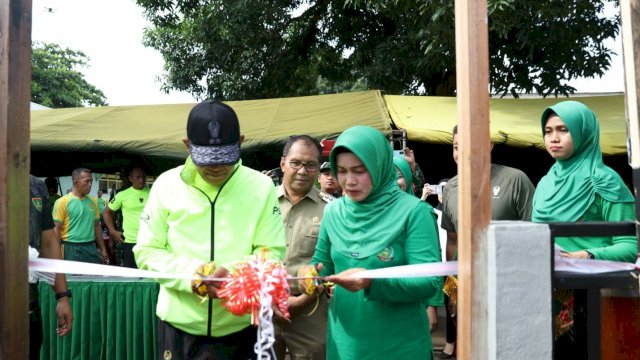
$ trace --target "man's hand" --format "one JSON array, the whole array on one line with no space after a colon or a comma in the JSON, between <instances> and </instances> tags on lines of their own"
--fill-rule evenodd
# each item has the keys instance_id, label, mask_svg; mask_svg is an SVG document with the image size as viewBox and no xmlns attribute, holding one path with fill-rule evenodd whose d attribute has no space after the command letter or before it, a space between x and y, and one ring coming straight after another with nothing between
<instances>
[{"instance_id":1,"label":"man's hand","mask_svg":"<svg viewBox=\"0 0 640 360\"><path fill-rule=\"evenodd\" d=\"M124 242L122 238L122 232L118 231L114 231L113 233L110 233L110 237L114 239L117 243L122 243Z\"/></svg>"},{"instance_id":2,"label":"man's hand","mask_svg":"<svg viewBox=\"0 0 640 360\"><path fill-rule=\"evenodd\" d=\"M355 292L360 290L369 288L371 284L371 279L367 279L355 277L350 276L359 272L365 271L368 269L360 268L353 268L334 275L328 276L325 280L329 282L332 282L343 287L351 292Z\"/></svg>"},{"instance_id":3,"label":"man's hand","mask_svg":"<svg viewBox=\"0 0 640 360\"><path fill-rule=\"evenodd\" d=\"M437 328L437 318L438 316L437 311L437 307L432 306L428 306L427 309L427 313L429 321L430 329L431 333L433 333Z\"/></svg>"},{"instance_id":4,"label":"man's hand","mask_svg":"<svg viewBox=\"0 0 640 360\"><path fill-rule=\"evenodd\" d=\"M288 310L292 317L302 314L302 310L309 304L316 300L316 297L320 295L311 296L304 294L297 296L290 296L288 299Z\"/></svg>"},{"instance_id":5,"label":"man's hand","mask_svg":"<svg viewBox=\"0 0 640 360\"><path fill-rule=\"evenodd\" d=\"M65 336L71 331L73 316L70 305L69 300L66 296L58 300L56 308L57 324L56 333L60 336Z\"/></svg>"},{"instance_id":6,"label":"man's hand","mask_svg":"<svg viewBox=\"0 0 640 360\"><path fill-rule=\"evenodd\" d=\"M273 322L279 325L282 326L292 323L290 319L284 316L284 315L280 310L277 305L273 304L272 306L273 314Z\"/></svg>"},{"instance_id":7,"label":"man's hand","mask_svg":"<svg viewBox=\"0 0 640 360\"><path fill-rule=\"evenodd\" d=\"M100 250L100 256L103 263L108 265L110 262L106 248L106 247L103 246Z\"/></svg>"},{"instance_id":8,"label":"man's hand","mask_svg":"<svg viewBox=\"0 0 640 360\"><path fill-rule=\"evenodd\" d=\"M412 150L407 147L403 149L404 151L404 156L405 160L409 163L412 173L416 171L416 162L413 150Z\"/></svg>"},{"instance_id":9,"label":"man's hand","mask_svg":"<svg viewBox=\"0 0 640 360\"><path fill-rule=\"evenodd\" d=\"M218 291L224 282L220 281L209 281L205 278L202 283L206 286L209 298L218 298ZM209 278L225 278L229 276L229 272L226 268L222 267L217 267L214 273L209 276ZM194 293L198 294L196 287L192 286Z\"/></svg>"}]
</instances>

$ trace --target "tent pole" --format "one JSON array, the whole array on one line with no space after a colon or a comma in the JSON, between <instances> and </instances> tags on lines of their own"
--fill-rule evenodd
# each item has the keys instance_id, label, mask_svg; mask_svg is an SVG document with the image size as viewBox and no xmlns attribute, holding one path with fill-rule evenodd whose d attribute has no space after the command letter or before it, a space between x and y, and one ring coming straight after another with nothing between
<instances>
[{"instance_id":1,"label":"tent pole","mask_svg":"<svg viewBox=\"0 0 640 360\"><path fill-rule=\"evenodd\" d=\"M457 338L458 360L478 359L488 358L487 337L487 231L490 220L490 156L489 117L489 89L488 22L487 0L455 0L456 65L459 145L458 168L459 185L458 222L458 241L459 273Z\"/></svg>"},{"instance_id":2,"label":"tent pole","mask_svg":"<svg viewBox=\"0 0 640 360\"><path fill-rule=\"evenodd\" d=\"M0 0L0 7L0 247L0 359L23 359L28 352L28 288L27 263L28 229L29 159L30 98L31 62L31 24L32 4L31 0Z\"/></svg>"}]
</instances>

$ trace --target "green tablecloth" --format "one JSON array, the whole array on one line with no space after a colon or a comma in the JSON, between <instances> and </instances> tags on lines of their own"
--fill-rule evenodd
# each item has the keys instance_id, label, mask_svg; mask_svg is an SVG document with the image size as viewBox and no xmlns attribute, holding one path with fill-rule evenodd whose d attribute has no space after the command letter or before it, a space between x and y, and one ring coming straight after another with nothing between
<instances>
[{"instance_id":1,"label":"green tablecloth","mask_svg":"<svg viewBox=\"0 0 640 360\"><path fill-rule=\"evenodd\" d=\"M152 359L156 358L157 328L157 319L155 312L159 287L157 283L151 281L88 277L69 277L68 282L73 295L71 301L74 318L71 333L64 337L58 337L55 332L57 321L55 313L56 301L51 287L43 282L39 284L44 332L44 338L41 353L41 360L56 359L110 359Z\"/></svg>"}]
</instances>

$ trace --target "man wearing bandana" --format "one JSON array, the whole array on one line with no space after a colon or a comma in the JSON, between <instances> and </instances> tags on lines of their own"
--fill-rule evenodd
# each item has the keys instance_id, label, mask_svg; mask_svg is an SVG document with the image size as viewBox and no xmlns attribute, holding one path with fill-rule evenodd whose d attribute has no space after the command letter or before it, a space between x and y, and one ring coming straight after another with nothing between
<instances>
[{"instance_id":1,"label":"man wearing bandana","mask_svg":"<svg viewBox=\"0 0 640 360\"><path fill-rule=\"evenodd\" d=\"M146 185L146 173L141 167L133 167L129 174L128 178L132 185L127 189L116 194L116 195L105 208L103 215L104 220L112 239L119 243L123 244L124 252L124 267L137 268L132 250L137 241L139 225L139 218L149 197L150 190ZM112 212L122 210L123 222L123 232L117 231L114 225Z\"/></svg>"},{"instance_id":2,"label":"man wearing bandana","mask_svg":"<svg viewBox=\"0 0 640 360\"><path fill-rule=\"evenodd\" d=\"M243 165L240 156L240 145L244 138L240 131L240 123L234 110L228 105L212 100L206 100L196 105L189 114L187 121L187 138L183 141L190 155L183 165L165 172L157 178L151 191L149 200L140 218L140 230L134 252L137 264L143 269L166 272L190 276L195 272L215 278L226 277L236 264L245 261L250 256L262 256L273 259L282 259L285 251L285 234L275 189L269 177ZM257 339L257 329L251 325L251 315L236 316L224 308L217 294L222 282L211 282L199 285L188 279L159 279L161 285L157 303L158 327L158 359L255 359L254 346ZM213 260L215 268L209 271L210 265Z\"/></svg>"}]
</instances>

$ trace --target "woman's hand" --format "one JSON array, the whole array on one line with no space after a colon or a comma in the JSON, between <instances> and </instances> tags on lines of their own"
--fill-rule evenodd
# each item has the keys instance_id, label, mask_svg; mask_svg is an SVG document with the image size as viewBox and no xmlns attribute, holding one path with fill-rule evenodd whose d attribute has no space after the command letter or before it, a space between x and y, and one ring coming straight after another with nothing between
<instances>
[{"instance_id":1,"label":"woman's hand","mask_svg":"<svg viewBox=\"0 0 640 360\"><path fill-rule=\"evenodd\" d=\"M562 251L561 254L562 257L569 258L584 259L588 259L589 257L587 251L583 250L580 251L570 252L568 252Z\"/></svg>"},{"instance_id":2,"label":"woman's hand","mask_svg":"<svg viewBox=\"0 0 640 360\"><path fill-rule=\"evenodd\" d=\"M428 183L424 184L424 185L422 193L421 198L422 201L426 201L426 198L431 195L432 191L430 186Z\"/></svg>"},{"instance_id":3,"label":"woman's hand","mask_svg":"<svg viewBox=\"0 0 640 360\"><path fill-rule=\"evenodd\" d=\"M342 272L335 275L329 276L324 280L335 283L352 292L355 292L364 289L368 289L371 284L371 279L367 279L355 277L351 275L368 270L363 268L354 268Z\"/></svg>"},{"instance_id":4,"label":"woman's hand","mask_svg":"<svg viewBox=\"0 0 640 360\"><path fill-rule=\"evenodd\" d=\"M403 150L404 152L404 156L405 160L409 163L412 173L416 171L416 162L413 150L412 150L406 146Z\"/></svg>"}]
</instances>

